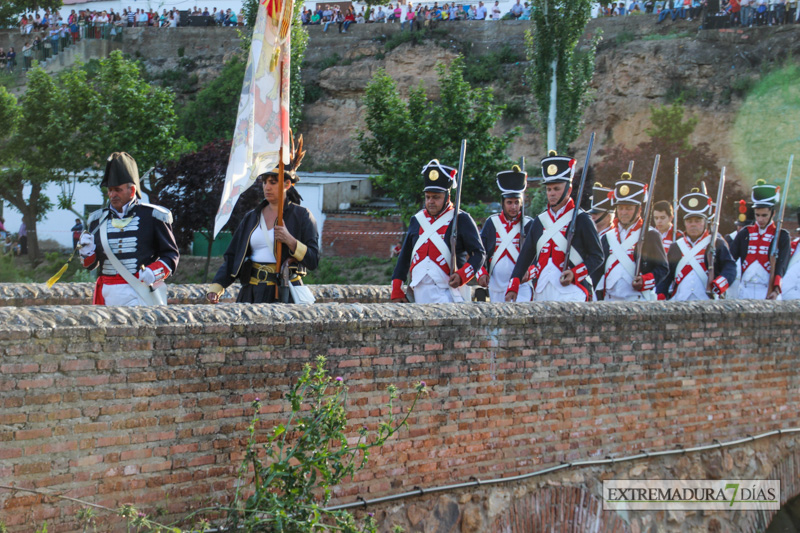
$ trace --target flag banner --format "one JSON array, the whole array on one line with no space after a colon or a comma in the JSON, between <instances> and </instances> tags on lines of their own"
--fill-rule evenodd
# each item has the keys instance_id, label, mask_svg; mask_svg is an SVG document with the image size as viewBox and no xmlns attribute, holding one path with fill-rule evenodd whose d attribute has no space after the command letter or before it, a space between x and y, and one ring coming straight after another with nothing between
<instances>
[{"instance_id":1,"label":"flag banner","mask_svg":"<svg viewBox=\"0 0 800 533\"><path fill-rule=\"evenodd\" d=\"M286 0L270 0L267 4L259 4L256 22L244 79L225 182L219 208L215 220L214 233L215 237L228 221L240 195L253 185L258 176L278 166L280 150L283 146L284 163L288 163L290 155L289 142L290 31L293 13L293 2Z\"/></svg>"}]
</instances>

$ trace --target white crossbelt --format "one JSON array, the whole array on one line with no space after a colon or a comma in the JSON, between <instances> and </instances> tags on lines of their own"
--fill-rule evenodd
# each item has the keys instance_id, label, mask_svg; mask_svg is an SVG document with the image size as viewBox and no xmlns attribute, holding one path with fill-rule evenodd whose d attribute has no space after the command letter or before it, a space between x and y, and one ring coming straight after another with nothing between
<instances>
[{"instance_id":1,"label":"white crossbelt","mask_svg":"<svg viewBox=\"0 0 800 533\"><path fill-rule=\"evenodd\" d=\"M557 248L565 252L567 247L567 242L566 238L561 232L571 222L573 210L569 210L554 222L551 219L547 211L539 215L539 219L543 226L544 230L542 235L537 242L537 257L541 250L548 242L552 240ZM570 251L569 260L576 266L583 263L583 259L574 247ZM566 269L569 265L563 265ZM562 265L555 265L560 268Z\"/></svg>"},{"instance_id":2,"label":"white crossbelt","mask_svg":"<svg viewBox=\"0 0 800 533\"><path fill-rule=\"evenodd\" d=\"M788 264L786 271L788 272L792 267L800 261L800 244L798 244L798 245Z\"/></svg>"},{"instance_id":3,"label":"white crossbelt","mask_svg":"<svg viewBox=\"0 0 800 533\"><path fill-rule=\"evenodd\" d=\"M429 240L434 244L441 254L444 259L445 263L449 265L451 260L451 253L444 240L444 236L438 233L438 230L447 225L452 221L454 213L453 209L438 219L431 225L422 211L414 215L423 232L416 242L412 252L412 258L416 255L419 249L423 245Z\"/></svg>"},{"instance_id":4,"label":"white crossbelt","mask_svg":"<svg viewBox=\"0 0 800 533\"><path fill-rule=\"evenodd\" d=\"M706 285L708 281L707 273L698 262L696 256L704 252L710 241L712 236L708 235L702 239L690 249L689 248L685 238L677 241L678 246L683 256L677 266L676 275L683 271L687 263L697 275L703 284Z\"/></svg>"},{"instance_id":5,"label":"white crossbelt","mask_svg":"<svg viewBox=\"0 0 800 533\"><path fill-rule=\"evenodd\" d=\"M499 215L494 215L491 219L499 237L500 242L491 259L489 270L490 275L494 267L507 250L510 257L515 265L518 259L519 253L518 247L513 245L515 238L520 234L520 228L519 224L513 224L510 232L506 231L505 226L500 220Z\"/></svg>"},{"instance_id":6,"label":"white crossbelt","mask_svg":"<svg viewBox=\"0 0 800 533\"><path fill-rule=\"evenodd\" d=\"M628 254L628 250L634 247L639 238L640 230L632 232L621 244L617 239L618 231L609 232L607 235L607 241L609 245L610 251L609 257L606 262L606 275L612 270L611 265L613 265L615 260L626 270L632 279L635 277L635 264Z\"/></svg>"}]
</instances>

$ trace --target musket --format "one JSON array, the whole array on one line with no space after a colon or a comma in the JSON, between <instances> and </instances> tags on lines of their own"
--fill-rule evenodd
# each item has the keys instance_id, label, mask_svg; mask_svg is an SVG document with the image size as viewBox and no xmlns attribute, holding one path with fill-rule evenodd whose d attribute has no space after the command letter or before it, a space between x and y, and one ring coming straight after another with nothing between
<instances>
[{"instance_id":1,"label":"musket","mask_svg":"<svg viewBox=\"0 0 800 533\"><path fill-rule=\"evenodd\" d=\"M723 165L721 172L718 190L716 208L714 212L714 220L711 233L711 240L706 251L707 265L707 281L706 292L709 298L713 298L713 282L715 278L716 244L718 233L723 197L724 189L726 178L726 169Z\"/></svg>"},{"instance_id":2,"label":"musket","mask_svg":"<svg viewBox=\"0 0 800 533\"><path fill-rule=\"evenodd\" d=\"M628 166L627 172L632 175L633 170L634 166L634 160L630 160Z\"/></svg>"},{"instance_id":3,"label":"musket","mask_svg":"<svg viewBox=\"0 0 800 533\"><path fill-rule=\"evenodd\" d=\"M525 214L524 216L525 208L525 191L523 190L521 198L520 221L520 230L519 245L521 250L521 248L525 238ZM520 159L520 167L522 172L525 173L525 158L523 155ZM527 175L525 181L527 186Z\"/></svg>"},{"instance_id":4,"label":"musket","mask_svg":"<svg viewBox=\"0 0 800 533\"><path fill-rule=\"evenodd\" d=\"M783 196L781 200L781 204L776 222L776 229L774 237L770 247L770 274L767 295L771 294L774 290L777 261L779 253L779 243L788 195L788 191L790 185L794 154L792 154L789 161L786 178L783 191Z\"/></svg>"},{"instance_id":5,"label":"musket","mask_svg":"<svg viewBox=\"0 0 800 533\"><path fill-rule=\"evenodd\" d=\"M459 160L457 178L457 185L456 199L454 203L454 215L452 223L452 229L450 238L451 258L451 265L450 269L451 275L458 270L456 250L458 231L458 221L462 192L466 147L466 139L462 139Z\"/></svg>"},{"instance_id":6,"label":"musket","mask_svg":"<svg viewBox=\"0 0 800 533\"><path fill-rule=\"evenodd\" d=\"M639 238L638 247L638 253L634 277L635 278L639 276L641 272L641 263L643 254L643 250L645 242L645 238L650 228L649 223L651 213L654 194L653 195L660 158L660 154L655 155L654 165L648 190L648 198L645 206L645 210L643 216L643 223Z\"/></svg>"},{"instance_id":7,"label":"musket","mask_svg":"<svg viewBox=\"0 0 800 533\"><path fill-rule=\"evenodd\" d=\"M592 151L595 135L592 131L588 146L577 197L573 211L572 218L567 236L567 244L565 254L564 266L562 272L566 272L568 269L569 259L576 228L577 219L582 199Z\"/></svg>"},{"instance_id":8,"label":"musket","mask_svg":"<svg viewBox=\"0 0 800 533\"><path fill-rule=\"evenodd\" d=\"M675 242L677 238L677 228L678 206L678 190L679 168L679 159L680 158L676 157L674 167L674 180L673 203L673 220L672 241ZM723 170L723 176L724 174L724 168Z\"/></svg>"}]
</instances>

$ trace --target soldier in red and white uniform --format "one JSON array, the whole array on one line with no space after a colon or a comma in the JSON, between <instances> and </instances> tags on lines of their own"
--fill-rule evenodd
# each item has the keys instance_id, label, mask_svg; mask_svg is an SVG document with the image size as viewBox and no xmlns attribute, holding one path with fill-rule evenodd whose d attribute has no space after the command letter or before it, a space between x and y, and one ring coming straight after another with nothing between
<instances>
[{"instance_id":1,"label":"soldier in red and white uniform","mask_svg":"<svg viewBox=\"0 0 800 533\"><path fill-rule=\"evenodd\" d=\"M450 199L450 190L455 184L456 170L432 160L423 168L425 200L425 207L412 218L393 273L391 299L395 302L405 302L410 301L402 287L403 283L410 274L408 286L415 303L442 303L471 301L467 284L484 264L485 252L476 225L468 213L461 211L458 218L458 231L456 248L457 272L450 272L451 259L450 238L455 211Z\"/></svg>"},{"instance_id":2,"label":"soldier in red and white uniform","mask_svg":"<svg viewBox=\"0 0 800 533\"><path fill-rule=\"evenodd\" d=\"M602 252L597 232L590 216L581 210L577 215L570 256L566 258L567 236L576 206L571 194L576 161L571 158L558 155L552 150L549 155L541 161L543 179L548 205L547 209L536 218L524 242L512 274L506 294L506 301L516 301L522 281L528 276L533 280L534 292L533 301L589 301L593 299L592 281L590 276L602 263Z\"/></svg>"},{"instance_id":3,"label":"soldier in red and white uniform","mask_svg":"<svg viewBox=\"0 0 800 533\"><path fill-rule=\"evenodd\" d=\"M764 180L758 180L752 191L751 197L754 210L755 223L739 231L731 246L731 252L734 259L741 259L741 277L739 285L738 299L781 299L781 281L787 271L791 248L791 239L787 230L782 230L777 242L778 250L773 290L769 290L770 267L770 252L775 239L776 225L773 219L775 208L780 198L780 188L773 185L767 185Z\"/></svg>"},{"instance_id":4,"label":"soldier in red and white uniform","mask_svg":"<svg viewBox=\"0 0 800 533\"><path fill-rule=\"evenodd\" d=\"M481 239L487 256L485 264L480 270L477 277L479 285L489 289L490 302L505 302L505 293L520 252L520 237L523 195L527 185L527 174L515 165L510 171L504 171L497 174L497 183L502 195L502 212L486 219L481 232ZM517 301L532 301L532 285L527 278L521 283ZM525 232L526 236L531 230L533 219L525 216Z\"/></svg>"},{"instance_id":5,"label":"soldier in red and white uniform","mask_svg":"<svg viewBox=\"0 0 800 533\"><path fill-rule=\"evenodd\" d=\"M613 194L613 189L605 188L599 183L594 183L592 193L592 205L589 212L597 230L598 236L601 237L613 228L615 220L614 213L615 209L612 204Z\"/></svg>"},{"instance_id":6,"label":"soldier in red and white uniform","mask_svg":"<svg viewBox=\"0 0 800 533\"><path fill-rule=\"evenodd\" d=\"M653 225L656 230L660 234L665 254L669 253L670 247L673 242L674 220L674 216L672 204L665 200L657 201L653 206ZM685 235L680 230L676 230L676 240L681 238Z\"/></svg>"},{"instance_id":7,"label":"soldier in red and white uniform","mask_svg":"<svg viewBox=\"0 0 800 533\"><path fill-rule=\"evenodd\" d=\"M616 209L616 226L600 238L604 256L604 270L597 281L598 299L617 301L656 300L655 288L668 273L668 264L660 236L656 230L643 228L642 209L647 201L647 185L631 180L631 175L625 171L615 185L613 202ZM641 231L647 231L643 244L643 250L637 250ZM636 275L636 263L640 253L642 257L640 273Z\"/></svg>"},{"instance_id":8,"label":"soldier in red and white uniform","mask_svg":"<svg viewBox=\"0 0 800 533\"><path fill-rule=\"evenodd\" d=\"M685 234L672 244L668 252L669 272L667 276L659 285L657 291L659 300L668 299L678 301L709 300L707 291L708 281L707 253L711 239L711 235L708 229L708 219L712 217L714 212L712 198L696 189L692 189L690 193L680 199L679 206L685 213L684 218ZM718 236L715 245L714 278L710 288L716 296L723 296L736 278L736 265L723 238Z\"/></svg>"}]
</instances>

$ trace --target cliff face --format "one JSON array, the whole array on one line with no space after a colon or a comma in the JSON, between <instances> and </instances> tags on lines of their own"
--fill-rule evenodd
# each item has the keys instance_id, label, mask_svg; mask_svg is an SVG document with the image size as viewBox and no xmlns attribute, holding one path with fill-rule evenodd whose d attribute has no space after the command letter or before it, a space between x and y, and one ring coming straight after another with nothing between
<instances>
[{"instance_id":1,"label":"cliff face","mask_svg":"<svg viewBox=\"0 0 800 533\"><path fill-rule=\"evenodd\" d=\"M596 71L592 87L594 100L586 111L583 131L571 148L576 153L583 153L591 131L597 132L597 148L610 147L619 143L632 147L646 139L651 106L666 104L681 96L687 108L700 119L691 142L709 142L721 162L733 161L731 131L746 90L770 65L786 57L800 56L800 26L771 27L742 30L698 30L698 22L681 22L656 25L653 16L593 20L587 29L587 40L599 32L603 38L597 54ZM318 26L310 29L308 65L303 81L317 83L321 90L319 99L306 105L303 129L314 166L329 166L341 171L358 166L352 162L356 146L353 136L363 125L362 94L376 70L383 67L395 80L402 95L421 81L435 97L436 74L433 68L438 61L449 63L461 49L481 54L506 44L524 56L524 31L528 25L521 23L444 23L434 39L417 44L406 43L387 52L382 42L400 28L395 25L360 25L346 34L323 34ZM544 142L530 121L536 118L521 111L509 114L498 129L505 130L521 125L522 133L512 147L511 157L525 156L535 160L544 154ZM532 98L518 87L512 88L505 79L493 84L501 101L520 104ZM521 62L504 66L505 73L516 77L527 64ZM329 67L324 59L335 53L340 56L339 63Z\"/></svg>"}]
</instances>

